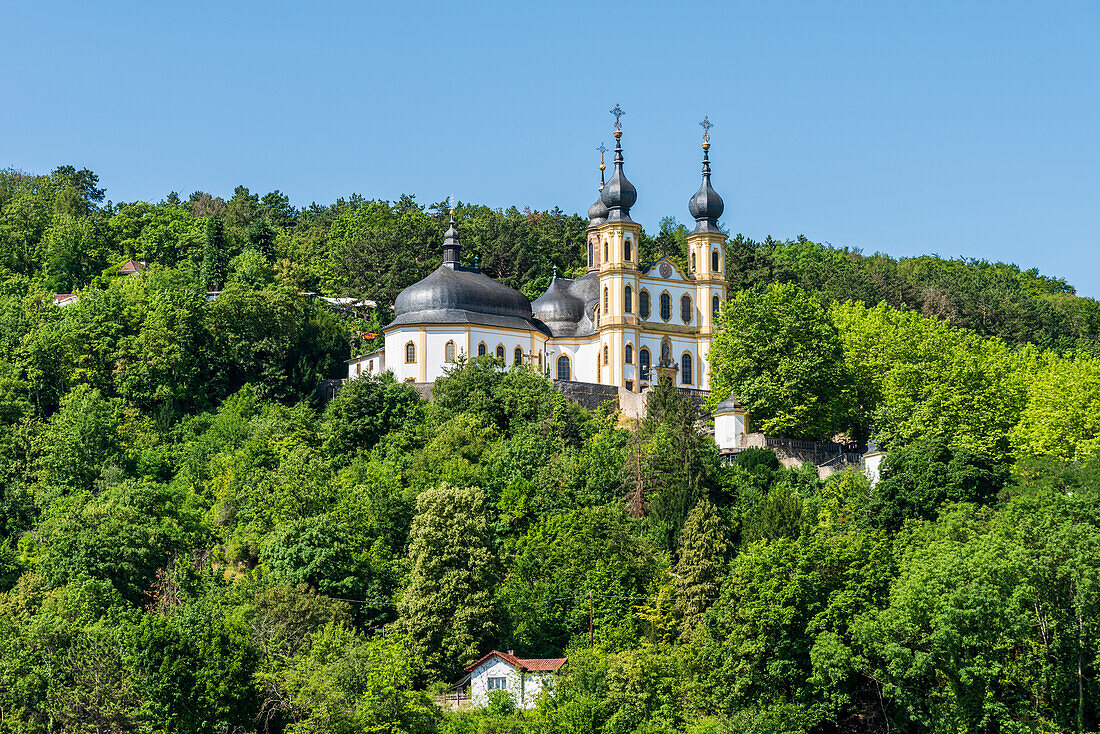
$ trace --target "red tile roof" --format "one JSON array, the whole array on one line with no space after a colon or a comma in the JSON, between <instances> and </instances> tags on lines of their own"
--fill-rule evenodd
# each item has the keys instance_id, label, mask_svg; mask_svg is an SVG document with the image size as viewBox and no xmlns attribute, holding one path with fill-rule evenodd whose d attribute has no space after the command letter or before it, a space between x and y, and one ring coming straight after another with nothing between
<instances>
[{"instance_id":1,"label":"red tile roof","mask_svg":"<svg viewBox=\"0 0 1100 734\"><path fill-rule=\"evenodd\" d=\"M471 671L487 660L495 656L501 658L515 667L531 672L556 671L567 662L567 658L520 658L508 653L493 650L467 667L466 671Z\"/></svg>"}]
</instances>

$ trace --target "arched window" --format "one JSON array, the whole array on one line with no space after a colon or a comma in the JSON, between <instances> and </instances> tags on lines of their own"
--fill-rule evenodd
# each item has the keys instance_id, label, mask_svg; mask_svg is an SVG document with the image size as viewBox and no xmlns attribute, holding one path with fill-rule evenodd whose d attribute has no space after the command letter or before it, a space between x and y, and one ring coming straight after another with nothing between
<instances>
[{"instance_id":1,"label":"arched window","mask_svg":"<svg viewBox=\"0 0 1100 734\"><path fill-rule=\"evenodd\" d=\"M712 298L712 319L717 319L719 314L720 308L720 299L718 295L714 295Z\"/></svg>"},{"instance_id":2,"label":"arched window","mask_svg":"<svg viewBox=\"0 0 1100 734\"><path fill-rule=\"evenodd\" d=\"M632 260L632 251L631 242L629 239L625 239L623 244L624 260L628 262Z\"/></svg>"},{"instance_id":3,"label":"arched window","mask_svg":"<svg viewBox=\"0 0 1100 734\"><path fill-rule=\"evenodd\" d=\"M571 379L571 367L569 357L563 354L557 359L557 379L567 381Z\"/></svg>"},{"instance_id":4,"label":"arched window","mask_svg":"<svg viewBox=\"0 0 1100 734\"><path fill-rule=\"evenodd\" d=\"M671 319L671 300L670 296L667 292L660 295L660 316L665 322Z\"/></svg>"},{"instance_id":5,"label":"arched window","mask_svg":"<svg viewBox=\"0 0 1100 734\"><path fill-rule=\"evenodd\" d=\"M633 346L629 343L625 346L624 353L624 362L627 364L633 364Z\"/></svg>"},{"instance_id":6,"label":"arched window","mask_svg":"<svg viewBox=\"0 0 1100 734\"><path fill-rule=\"evenodd\" d=\"M650 380L650 353L648 349L643 347L639 353L640 380Z\"/></svg>"},{"instance_id":7,"label":"arched window","mask_svg":"<svg viewBox=\"0 0 1100 734\"><path fill-rule=\"evenodd\" d=\"M538 354L538 365L540 370L542 369L543 365L543 355L541 351L541 349Z\"/></svg>"},{"instance_id":8,"label":"arched window","mask_svg":"<svg viewBox=\"0 0 1100 734\"><path fill-rule=\"evenodd\" d=\"M487 355L487 346L484 342L480 342L478 346L478 356L481 357Z\"/></svg>"},{"instance_id":9,"label":"arched window","mask_svg":"<svg viewBox=\"0 0 1100 734\"><path fill-rule=\"evenodd\" d=\"M605 262L609 259L608 257L609 253L608 246L609 248L608 241L605 240L604 244L603 253L603 262Z\"/></svg>"},{"instance_id":10,"label":"arched window","mask_svg":"<svg viewBox=\"0 0 1100 734\"><path fill-rule=\"evenodd\" d=\"M648 319L650 315L650 295L648 291L643 289L639 293L639 314L644 319Z\"/></svg>"},{"instance_id":11,"label":"arched window","mask_svg":"<svg viewBox=\"0 0 1100 734\"><path fill-rule=\"evenodd\" d=\"M609 310L609 297L608 290L605 286L603 293L603 312L606 314Z\"/></svg>"},{"instance_id":12,"label":"arched window","mask_svg":"<svg viewBox=\"0 0 1100 734\"><path fill-rule=\"evenodd\" d=\"M690 353L685 352L682 356L681 361L681 383L687 385L693 384L693 370L692 357Z\"/></svg>"},{"instance_id":13,"label":"arched window","mask_svg":"<svg viewBox=\"0 0 1100 734\"><path fill-rule=\"evenodd\" d=\"M713 250L711 254L711 266L712 272L716 273L720 273L720 256L718 250Z\"/></svg>"},{"instance_id":14,"label":"arched window","mask_svg":"<svg viewBox=\"0 0 1100 734\"><path fill-rule=\"evenodd\" d=\"M692 299L686 294L681 297L681 318L685 324L691 322L692 316Z\"/></svg>"},{"instance_id":15,"label":"arched window","mask_svg":"<svg viewBox=\"0 0 1100 734\"><path fill-rule=\"evenodd\" d=\"M624 309L625 313L632 313L632 290L630 286L626 286L624 290Z\"/></svg>"},{"instance_id":16,"label":"arched window","mask_svg":"<svg viewBox=\"0 0 1100 734\"><path fill-rule=\"evenodd\" d=\"M593 246L591 242L588 245L588 266L592 267L594 263L594 255Z\"/></svg>"},{"instance_id":17,"label":"arched window","mask_svg":"<svg viewBox=\"0 0 1100 734\"><path fill-rule=\"evenodd\" d=\"M603 348L603 364L608 366L609 362L609 350L606 344Z\"/></svg>"},{"instance_id":18,"label":"arched window","mask_svg":"<svg viewBox=\"0 0 1100 734\"><path fill-rule=\"evenodd\" d=\"M691 271L694 273L696 270L696 254L693 252L691 255Z\"/></svg>"},{"instance_id":19,"label":"arched window","mask_svg":"<svg viewBox=\"0 0 1100 734\"><path fill-rule=\"evenodd\" d=\"M505 359L506 352L505 347L500 343L496 348L495 352L496 358L502 361Z\"/></svg>"},{"instance_id":20,"label":"arched window","mask_svg":"<svg viewBox=\"0 0 1100 734\"><path fill-rule=\"evenodd\" d=\"M445 345L445 362L451 363L455 361L456 357L456 344L452 341L448 341Z\"/></svg>"},{"instance_id":21,"label":"arched window","mask_svg":"<svg viewBox=\"0 0 1100 734\"><path fill-rule=\"evenodd\" d=\"M514 351L514 365L518 366L522 364L523 360L523 352L521 347L517 346Z\"/></svg>"},{"instance_id":22,"label":"arched window","mask_svg":"<svg viewBox=\"0 0 1100 734\"><path fill-rule=\"evenodd\" d=\"M405 345L405 359L406 363L416 363L416 348L414 343L411 341Z\"/></svg>"}]
</instances>

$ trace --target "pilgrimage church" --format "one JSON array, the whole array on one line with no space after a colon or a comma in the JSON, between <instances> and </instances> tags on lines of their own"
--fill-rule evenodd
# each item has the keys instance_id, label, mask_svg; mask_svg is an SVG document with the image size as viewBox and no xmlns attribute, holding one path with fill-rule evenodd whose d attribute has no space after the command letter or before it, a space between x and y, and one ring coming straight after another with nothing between
<instances>
[{"instance_id":1,"label":"pilgrimage church","mask_svg":"<svg viewBox=\"0 0 1100 734\"><path fill-rule=\"evenodd\" d=\"M725 204L711 185L709 121L704 120L702 183L687 204L696 226L688 238L690 271L685 272L666 258L650 264L640 262L638 245L641 228L629 215L638 193L625 176L620 108L616 106L614 162L610 179L604 183L602 162L600 197L590 206L587 233L587 273L573 280L555 276L546 291L534 301L481 273L476 267L461 266L461 238L453 218L445 235L442 264L430 275L399 293L394 304L395 319L384 330L384 348L349 361L349 378L389 370L401 381L433 383L458 357L492 355L510 365L529 364L553 379L613 386L637 393L656 381L657 367L674 374L677 387L709 390L708 354L718 312L726 294L724 245L728 239L717 226Z\"/></svg>"}]
</instances>

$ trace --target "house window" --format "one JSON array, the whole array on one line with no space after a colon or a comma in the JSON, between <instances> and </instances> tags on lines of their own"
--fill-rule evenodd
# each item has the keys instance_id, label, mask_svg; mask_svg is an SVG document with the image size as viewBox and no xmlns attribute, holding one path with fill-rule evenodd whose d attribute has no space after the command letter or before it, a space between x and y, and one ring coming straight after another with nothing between
<instances>
[{"instance_id":1,"label":"house window","mask_svg":"<svg viewBox=\"0 0 1100 734\"><path fill-rule=\"evenodd\" d=\"M720 272L720 258L718 250L713 250L711 254L711 266L712 272L716 273Z\"/></svg>"},{"instance_id":2,"label":"house window","mask_svg":"<svg viewBox=\"0 0 1100 734\"><path fill-rule=\"evenodd\" d=\"M571 368L570 361L567 355L560 355L557 361L557 379L567 381L571 379Z\"/></svg>"},{"instance_id":3,"label":"house window","mask_svg":"<svg viewBox=\"0 0 1100 734\"><path fill-rule=\"evenodd\" d=\"M416 363L416 348L414 343L410 341L406 344L405 349L405 359L406 363Z\"/></svg>"},{"instance_id":4,"label":"house window","mask_svg":"<svg viewBox=\"0 0 1100 734\"><path fill-rule=\"evenodd\" d=\"M478 346L478 356L481 357L487 355L487 346L484 342L480 342Z\"/></svg>"},{"instance_id":5,"label":"house window","mask_svg":"<svg viewBox=\"0 0 1100 734\"><path fill-rule=\"evenodd\" d=\"M682 384L689 385L693 383L693 366L692 357L690 353L685 352L682 356L681 363L681 380Z\"/></svg>"},{"instance_id":6,"label":"house window","mask_svg":"<svg viewBox=\"0 0 1100 734\"><path fill-rule=\"evenodd\" d=\"M445 361L449 363L454 362L456 358L456 344L452 341L448 341L445 346Z\"/></svg>"},{"instance_id":7,"label":"house window","mask_svg":"<svg viewBox=\"0 0 1100 734\"><path fill-rule=\"evenodd\" d=\"M632 252L631 243L630 239L626 239L623 244L624 260L626 261L630 261Z\"/></svg>"},{"instance_id":8,"label":"house window","mask_svg":"<svg viewBox=\"0 0 1100 734\"><path fill-rule=\"evenodd\" d=\"M609 348L605 345L603 349L603 364L608 366L609 362Z\"/></svg>"},{"instance_id":9,"label":"house window","mask_svg":"<svg viewBox=\"0 0 1100 734\"><path fill-rule=\"evenodd\" d=\"M487 680L487 690L491 691L498 690L507 690L507 677L489 677Z\"/></svg>"},{"instance_id":10,"label":"house window","mask_svg":"<svg viewBox=\"0 0 1100 734\"><path fill-rule=\"evenodd\" d=\"M690 323L692 318L692 302L690 296L685 294L681 299L681 317L685 324Z\"/></svg>"},{"instance_id":11,"label":"house window","mask_svg":"<svg viewBox=\"0 0 1100 734\"><path fill-rule=\"evenodd\" d=\"M660 316L665 322L671 319L671 299L669 293L662 293L660 296Z\"/></svg>"},{"instance_id":12,"label":"house window","mask_svg":"<svg viewBox=\"0 0 1100 734\"><path fill-rule=\"evenodd\" d=\"M627 313L632 313L632 290L630 286L626 286L624 292L624 311Z\"/></svg>"},{"instance_id":13,"label":"house window","mask_svg":"<svg viewBox=\"0 0 1100 734\"><path fill-rule=\"evenodd\" d=\"M712 299L712 315L713 319L717 319L719 314L720 308L720 300L719 296L715 295Z\"/></svg>"},{"instance_id":14,"label":"house window","mask_svg":"<svg viewBox=\"0 0 1100 734\"><path fill-rule=\"evenodd\" d=\"M357 362L356 367L356 374L357 376L361 374L361 368L362 364Z\"/></svg>"},{"instance_id":15,"label":"house window","mask_svg":"<svg viewBox=\"0 0 1100 734\"><path fill-rule=\"evenodd\" d=\"M603 312L606 313L609 311L609 297L608 290L605 286L603 293Z\"/></svg>"},{"instance_id":16,"label":"house window","mask_svg":"<svg viewBox=\"0 0 1100 734\"><path fill-rule=\"evenodd\" d=\"M506 351L504 346L500 343L495 350L496 358L502 361L505 359L505 355Z\"/></svg>"},{"instance_id":17,"label":"house window","mask_svg":"<svg viewBox=\"0 0 1100 734\"><path fill-rule=\"evenodd\" d=\"M640 351L639 356L640 378L642 380L650 380L650 353L648 349L643 347Z\"/></svg>"},{"instance_id":18,"label":"house window","mask_svg":"<svg viewBox=\"0 0 1100 734\"><path fill-rule=\"evenodd\" d=\"M631 344L626 344L624 351L624 360L626 364L633 364L633 348Z\"/></svg>"},{"instance_id":19,"label":"house window","mask_svg":"<svg viewBox=\"0 0 1100 734\"><path fill-rule=\"evenodd\" d=\"M518 366L522 364L523 358L523 353L521 347L517 346L514 351L514 365Z\"/></svg>"},{"instance_id":20,"label":"house window","mask_svg":"<svg viewBox=\"0 0 1100 734\"><path fill-rule=\"evenodd\" d=\"M650 295L648 291L643 289L639 293L639 314L643 319L647 319L650 315Z\"/></svg>"},{"instance_id":21,"label":"house window","mask_svg":"<svg viewBox=\"0 0 1100 734\"><path fill-rule=\"evenodd\" d=\"M542 369L543 365L543 356L541 350L538 354L538 365L540 370Z\"/></svg>"}]
</instances>

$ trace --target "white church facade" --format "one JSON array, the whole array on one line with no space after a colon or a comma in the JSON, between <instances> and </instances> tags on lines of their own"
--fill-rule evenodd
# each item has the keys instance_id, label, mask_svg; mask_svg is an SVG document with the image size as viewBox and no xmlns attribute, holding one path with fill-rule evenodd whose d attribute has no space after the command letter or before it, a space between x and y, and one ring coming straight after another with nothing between
<instances>
[{"instance_id":1,"label":"white church facade","mask_svg":"<svg viewBox=\"0 0 1100 734\"><path fill-rule=\"evenodd\" d=\"M544 293L532 302L518 292L461 263L461 237L453 219L445 235L442 264L433 273L401 292L394 302L395 319L384 329L384 348L350 360L348 378L389 370L401 381L431 384L460 357L494 356L508 365L528 364L554 379L616 386L635 393L656 382L658 366L673 374L677 387L709 390L709 351L719 309L726 297L724 234L717 224L725 206L710 182L709 135L704 134L702 184L689 201L689 211L697 224L688 238L689 267L686 272L666 258L647 265L640 261L638 243L642 228L629 217L638 192L625 176L621 126L616 118L614 162L610 180L601 183L599 199L588 210L590 221L586 234L588 272L574 280L555 276Z\"/></svg>"}]
</instances>

